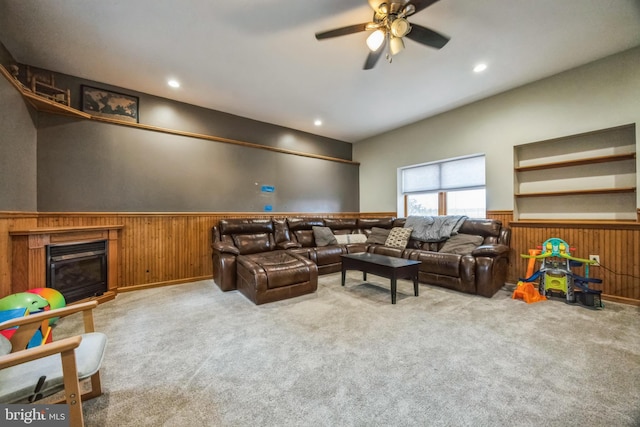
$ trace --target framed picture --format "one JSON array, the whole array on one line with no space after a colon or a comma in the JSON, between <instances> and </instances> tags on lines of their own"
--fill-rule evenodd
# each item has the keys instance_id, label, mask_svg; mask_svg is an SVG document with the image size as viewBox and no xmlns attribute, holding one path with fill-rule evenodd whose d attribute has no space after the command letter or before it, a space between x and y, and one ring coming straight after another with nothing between
<instances>
[{"instance_id":1,"label":"framed picture","mask_svg":"<svg viewBox=\"0 0 640 427\"><path fill-rule=\"evenodd\" d=\"M135 123L138 123L138 118L139 98L134 96L119 93L103 89L83 85L81 86L82 100L82 111L101 117Z\"/></svg>"}]
</instances>

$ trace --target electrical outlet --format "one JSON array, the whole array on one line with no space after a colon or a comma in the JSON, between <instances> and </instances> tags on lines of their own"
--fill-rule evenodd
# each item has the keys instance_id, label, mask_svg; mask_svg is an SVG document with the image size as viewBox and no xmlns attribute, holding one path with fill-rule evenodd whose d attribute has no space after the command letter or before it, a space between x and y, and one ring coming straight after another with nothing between
<instances>
[{"instance_id":1,"label":"electrical outlet","mask_svg":"<svg viewBox=\"0 0 640 427\"><path fill-rule=\"evenodd\" d=\"M589 260L591 261L595 261L595 265L600 265L600 260L599 255L589 255Z\"/></svg>"}]
</instances>

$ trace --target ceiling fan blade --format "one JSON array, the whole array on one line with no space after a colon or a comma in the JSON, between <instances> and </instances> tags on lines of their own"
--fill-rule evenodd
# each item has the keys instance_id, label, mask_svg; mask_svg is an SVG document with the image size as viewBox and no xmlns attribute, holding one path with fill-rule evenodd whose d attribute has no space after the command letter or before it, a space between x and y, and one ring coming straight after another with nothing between
<instances>
[{"instance_id":1,"label":"ceiling fan blade","mask_svg":"<svg viewBox=\"0 0 640 427\"><path fill-rule=\"evenodd\" d=\"M447 37L434 31L416 24L411 24L411 30L405 37L422 44L438 49L440 49L446 45L450 39Z\"/></svg>"},{"instance_id":2,"label":"ceiling fan blade","mask_svg":"<svg viewBox=\"0 0 640 427\"><path fill-rule=\"evenodd\" d=\"M367 29L367 22L362 24L358 24L339 28L322 32L316 33L315 36L317 40L319 40L346 35L364 31Z\"/></svg>"},{"instance_id":3,"label":"ceiling fan blade","mask_svg":"<svg viewBox=\"0 0 640 427\"><path fill-rule=\"evenodd\" d=\"M383 53L386 50L387 40L386 36L383 44L375 51L370 51L366 59L363 69L366 70L372 69L376 64Z\"/></svg>"},{"instance_id":4,"label":"ceiling fan blade","mask_svg":"<svg viewBox=\"0 0 640 427\"><path fill-rule=\"evenodd\" d=\"M413 0L408 3L412 4L415 8L415 11L408 15L407 16L413 15L425 9L435 3L439 1L440 0Z\"/></svg>"}]
</instances>

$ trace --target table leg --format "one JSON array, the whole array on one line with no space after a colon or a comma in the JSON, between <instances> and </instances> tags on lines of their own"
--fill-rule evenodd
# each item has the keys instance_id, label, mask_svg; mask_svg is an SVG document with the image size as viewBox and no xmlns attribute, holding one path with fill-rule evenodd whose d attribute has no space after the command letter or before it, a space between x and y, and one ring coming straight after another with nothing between
<instances>
[{"instance_id":1,"label":"table leg","mask_svg":"<svg viewBox=\"0 0 640 427\"><path fill-rule=\"evenodd\" d=\"M367 275L366 271L363 271L363 281L366 281L367 279Z\"/></svg>"},{"instance_id":2,"label":"table leg","mask_svg":"<svg viewBox=\"0 0 640 427\"><path fill-rule=\"evenodd\" d=\"M392 278L391 279L391 292L392 304L396 304L396 296L397 286L397 282L395 277L394 277Z\"/></svg>"},{"instance_id":3,"label":"table leg","mask_svg":"<svg viewBox=\"0 0 640 427\"><path fill-rule=\"evenodd\" d=\"M346 270L343 269L342 272L342 278L341 285L344 286L345 286Z\"/></svg>"},{"instance_id":4,"label":"table leg","mask_svg":"<svg viewBox=\"0 0 640 427\"><path fill-rule=\"evenodd\" d=\"M419 296L419 288L418 279L418 275L417 272L413 279L414 287L414 294L415 296Z\"/></svg>"}]
</instances>

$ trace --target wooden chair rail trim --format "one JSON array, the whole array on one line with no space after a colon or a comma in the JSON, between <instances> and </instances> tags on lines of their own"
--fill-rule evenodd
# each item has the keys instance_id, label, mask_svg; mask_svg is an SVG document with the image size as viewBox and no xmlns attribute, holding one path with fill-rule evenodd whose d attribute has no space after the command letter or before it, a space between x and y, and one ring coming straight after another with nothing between
<instances>
[{"instance_id":1,"label":"wooden chair rail trim","mask_svg":"<svg viewBox=\"0 0 640 427\"><path fill-rule=\"evenodd\" d=\"M117 225L110 225L88 226L73 226L51 227L33 228L22 230L10 230L9 235L26 235L49 234L55 234L85 231L100 231L125 228L123 224L119 224Z\"/></svg>"},{"instance_id":2,"label":"wooden chair rail trim","mask_svg":"<svg viewBox=\"0 0 640 427\"><path fill-rule=\"evenodd\" d=\"M539 228L558 227L573 228L596 229L624 229L635 230L640 229L640 223L629 220L630 221L609 221L605 220L599 221L594 220L590 221L556 221L552 220L542 221L532 221L520 220L508 222L511 228Z\"/></svg>"},{"instance_id":3,"label":"wooden chair rail trim","mask_svg":"<svg viewBox=\"0 0 640 427\"><path fill-rule=\"evenodd\" d=\"M157 217L178 216L182 217L197 216L236 217L292 217L296 216L311 217L361 217L366 216L370 217L377 216L383 217L390 216L397 217L396 212L321 212L315 213L311 212L264 212L259 212L41 212L32 215L37 218L58 217Z\"/></svg>"}]
</instances>

